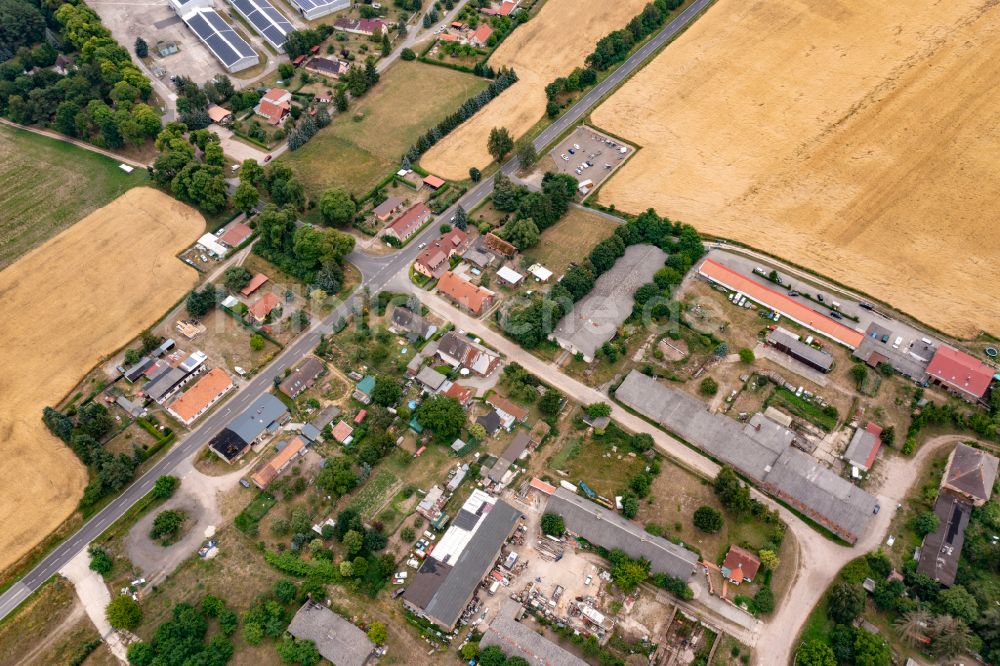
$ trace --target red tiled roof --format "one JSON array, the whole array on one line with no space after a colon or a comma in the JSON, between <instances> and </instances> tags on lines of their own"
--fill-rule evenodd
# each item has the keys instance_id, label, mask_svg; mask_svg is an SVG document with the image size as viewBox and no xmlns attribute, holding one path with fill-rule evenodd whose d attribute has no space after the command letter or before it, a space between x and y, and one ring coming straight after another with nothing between
<instances>
[{"instance_id":1,"label":"red tiled roof","mask_svg":"<svg viewBox=\"0 0 1000 666\"><path fill-rule=\"evenodd\" d=\"M754 554L740 547L734 545L730 547L722 566L733 571L732 579L740 582L744 579L754 580L760 566L760 561Z\"/></svg>"},{"instance_id":2,"label":"red tiled roof","mask_svg":"<svg viewBox=\"0 0 1000 666\"><path fill-rule=\"evenodd\" d=\"M965 353L947 346L941 346L936 352L927 369L927 373L934 378L963 393L979 398L983 396L991 383L994 373L991 368L971 355Z\"/></svg>"},{"instance_id":3,"label":"red tiled roof","mask_svg":"<svg viewBox=\"0 0 1000 666\"><path fill-rule=\"evenodd\" d=\"M290 106L286 101L280 104L276 104L266 99L262 99L258 106L259 113L266 117L271 125L277 125L290 111Z\"/></svg>"},{"instance_id":4,"label":"red tiled roof","mask_svg":"<svg viewBox=\"0 0 1000 666\"><path fill-rule=\"evenodd\" d=\"M804 305L795 299L760 284L711 259L706 259L698 271L705 277L732 290L741 292L750 299L774 310L805 327L824 335L854 350L859 346L864 337L862 333L843 324Z\"/></svg>"},{"instance_id":5,"label":"red tiled roof","mask_svg":"<svg viewBox=\"0 0 1000 666\"><path fill-rule=\"evenodd\" d=\"M481 313L484 307L493 298L494 293L486 289L473 285L457 276L452 271L447 271L441 277L437 286L437 290L466 308L477 314Z\"/></svg>"},{"instance_id":6,"label":"red tiled roof","mask_svg":"<svg viewBox=\"0 0 1000 666\"><path fill-rule=\"evenodd\" d=\"M265 284L269 279L264 273L258 273L253 276L246 286L242 289L240 293L245 296L248 296Z\"/></svg>"},{"instance_id":7,"label":"red tiled roof","mask_svg":"<svg viewBox=\"0 0 1000 666\"><path fill-rule=\"evenodd\" d=\"M171 404L169 410L177 416L183 423L188 423L213 402L223 393L234 385L231 379L221 368L214 368L203 376L188 390Z\"/></svg>"},{"instance_id":8,"label":"red tiled roof","mask_svg":"<svg viewBox=\"0 0 1000 666\"><path fill-rule=\"evenodd\" d=\"M257 486L263 489L277 476L282 468L290 462L293 458L301 453L306 447L305 441L299 437L295 437L265 465L250 478Z\"/></svg>"},{"instance_id":9,"label":"red tiled roof","mask_svg":"<svg viewBox=\"0 0 1000 666\"><path fill-rule=\"evenodd\" d=\"M501 5L501 6L497 13L502 16L509 16L517 7L519 3L507 0L505 0Z\"/></svg>"},{"instance_id":10,"label":"red tiled roof","mask_svg":"<svg viewBox=\"0 0 1000 666\"><path fill-rule=\"evenodd\" d=\"M541 480L537 478L532 478L530 483L530 487L540 491L547 495L551 495L556 491L556 487Z\"/></svg>"},{"instance_id":11,"label":"red tiled roof","mask_svg":"<svg viewBox=\"0 0 1000 666\"><path fill-rule=\"evenodd\" d=\"M353 429L349 424L344 421L341 421L336 424L332 430L332 434L335 440L342 443L349 437L351 436Z\"/></svg>"},{"instance_id":12,"label":"red tiled roof","mask_svg":"<svg viewBox=\"0 0 1000 666\"><path fill-rule=\"evenodd\" d=\"M484 45L492 34L493 30L488 24L483 23L476 29L470 37L470 40Z\"/></svg>"},{"instance_id":13,"label":"red tiled roof","mask_svg":"<svg viewBox=\"0 0 1000 666\"><path fill-rule=\"evenodd\" d=\"M444 395L455 399L460 402L464 403L471 399L475 395L475 390L457 383L453 383L445 392Z\"/></svg>"},{"instance_id":14,"label":"red tiled roof","mask_svg":"<svg viewBox=\"0 0 1000 666\"><path fill-rule=\"evenodd\" d=\"M448 260L451 253L461 246L468 238L466 233L458 229L454 229L429 244L416 258L415 262L423 266L431 273L439 268L442 262Z\"/></svg>"},{"instance_id":15,"label":"red tiled roof","mask_svg":"<svg viewBox=\"0 0 1000 666\"><path fill-rule=\"evenodd\" d=\"M252 234L252 230L248 225L241 223L235 223L230 225L223 234L219 237L219 241L231 247L237 247L243 242Z\"/></svg>"},{"instance_id":16,"label":"red tiled roof","mask_svg":"<svg viewBox=\"0 0 1000 666\"><path fill-rule=\"evenodd\" d=\"M516 418L517 420L522 421L528 417L528 410L517 405L503 397L495 395L489 398L488 402L497 408Z\"/></svg>"},{"instance_id":17,"label":"red tiled roof","mask_svg":"<svg viewBox=\"0 0 1000 666\"><path fill-rule=\"evenodd\" d=\"M460 42L460 37L446 32L438 35L438 40L445 42Z\"/></svg>"},{"instance_id":18,"label":"red tiled roof","mask_svg":"<svg viewBox=\"0 0 1000 666\"><path fill-rule=\"evenodd\" d=\"M257 320L262 320L276 308L279 306L280 302L278 298L275 294L269 292L265 294L257 301L249 307L249 311Z\"/></svg>"},{"instance_id":19,"label":"red tiled roof","mask_svg":"<svg viewBox=\"0 0 1000 666\"><path fill-rule=\"evenodd\" d=\"M400 240L405 240L411 236L421 225L429 219L432 213L426 205L422 202L414 205L405 212L387 227L387 230L392 230Z\"/></svg>"},{"instance_id":20,"label":"red tiled roof","mask_svg":"<svg viewBox=\"0 0 1000 666\"><path fill-rule=\"evenodd\" d=\"M866 468L870 469L873 465L881 446L881 441L880 437L882 430L882 428L873 422L869 421L865 428L867 432L874 436L876 441L865 463Z\"/></svg>"}]
</instances>

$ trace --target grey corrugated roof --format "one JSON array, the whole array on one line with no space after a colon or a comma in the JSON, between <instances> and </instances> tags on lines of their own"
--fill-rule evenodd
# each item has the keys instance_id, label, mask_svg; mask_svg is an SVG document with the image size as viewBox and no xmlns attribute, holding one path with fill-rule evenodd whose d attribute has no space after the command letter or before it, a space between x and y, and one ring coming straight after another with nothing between
<instances>
[{"instance_id":1,"label":"grey corrugated roof","mask_svg":"<svg viewBox=\"0 0 1000 666\"><path fill-rule=\"evenodd\" d=\"M294 616L288 628L288 632L297 639L313 641L321 655L336 666L362 666L367 662L375 647L364 631L327 608L310 600L305 603Z\"/></svg>"},{"instance_id":2,"label":"grey corrugated roof","mask_svg":"<svg viewBox=\"0 0 1000 666\"><path fill-rule=\"evenodd\" d=\"M704 403L681 391L664 386L648 376L633 370L615 392L615 396L622 403L659 423L708 454L758 482L768 491L794 504L809 515L848 540L855 540L863 534L872 519L876 498L833 473L810 456L784 444L781 432L769 437L765 432L748 435L737 422L723 415L710 415Z\"/></svg>"},{"instance_id":3,"label":"grey corrugated roof","mask_svg":"<svg viewBox=\"0 0 1000 666\"><path fill-rule=\"evenodd\" d=\"M526 431L520 430L488 473L489 478L495 482L499 482L513 463L518 460L521 455L527 448L531 441L529 435Z\"/></svg>"},{"instance_id":4,"label":"grey corrugated roof","mask_svg":"<svg viewBox=\"0 0 1000 666\"><path fill-rule=\"evenodd\" d=\"M626 249L625 254L617 260L614 266L599 277L590 292L573 306L558 324L552 336L562 345L568 345L591 359L602 345L613 338L618 328L633 311L633 294L641 286L652 281L653 276L663 265L668 255L662 250L652 245L632 245Z\"/></svg>"},{"instance_id":5,"label":"grey corrugated roof","mask_svg":"<svg viewBox=\"0 0 1000 666\"><path fill-rule=\"evenodd\" d=\"M792 355L801 359L806 359L811 363L827 370L830 369L833 363L833 357L828 353L817 349L800 341L800 340L783 329L779 329L769 333L767 337L770 342L781 345L789 350Z\"/></svg>"},{"instance_id":6,"label":"grey corrugated roof","mask_svg":"<svg viewBox=\"0 0 1000 666\"><path fill-rule=\"evenodd\" d=\"M144 394L155 401L158 401L180 383L189 373L182 368L173 368L147 383L142 389Z\"/></svg>"},{"instance_id":7,"label":"grey corrugated roof","mask_svg":"<svg viewBox=\"0 0 1000 666\"><path fill-rule=\"evenodd\" d=\"M527 626L505 615L498 615L492 622L481 640L480 645L484 647L492 645L498 646L509 656L519 656L525 659L533 666L587 666L587 662L577 657Z\"/></svg>"},{"instance_id":8,"label":"grey corrugated roof","mask_svg":"<svg viewBox=\"0 0 1000 666\"><path fill-rule=\"evenodd\" d=\"M318 440L321 435L321 431L311 424L307 423L301 427L300 432L303 436L309 440L314 442Z\"/></svg>"},{"instance_id":9,"label":"grey corrugated roof","mask_svg":"<svg viewBox=\"0 0 1000 666\"><path fill-rule=\"evenodd\" d=\"M446 379L445 375L428 366L421 369L420 372L416 375L416 379L422 384L433 390L439 389Z\"/></svg>"},{"instance_id":10,"label":"grey corrugated roof","mask_svg":"<svg viewBox=\"0 0 1000 666\"><path fill-rule=\"evenodd\" d=\"M502 500L497 500L485 517L469 543L460 554L451 571L445 578L425 608L425 613L437 623L449 629L455 625L479 584L491 568L500 551L503 544L514 529L522 513Z\"/></svg>"},{"instance_id":11,"label":"grey corrugated roof","mask_svg":"<svg viewBox=\"0 0 1000 666\"><path fill-rule=\"evenodd\" d=\"M288 411L286 406L276 397L269 393L264 393L229 424L228 429L235 433L246 442L252 442Z\"/></svg>"},{"instance_id":12,"label":"grey corrugated roof","mask_svg":"<svg viewBox=\"0 0 1000 666\"><path fill-rule=\"evenodd\" d=\"M287 376L280 384L279 389L288 396L294 398L309 388L325 369L324 364L317 358L310 356L294 371Z\"/></svg>"},{"instance_id":13,"label":"grey corrugated roof","mask_svg":"<svg viewBox=\"0 0 1000 666\"><path fill-rule=\"evenodd\" d=\"M404 600L421 609L426 608L452 569L451 565L439 561L432 557L426 557L422 565L414 575L403 596Z\"/></svg>"},{"instance_id":14,"label":"grey corrugated roof","mask_svg":"<svg viewBox=\"0 0 1000 666\"><path fill-rule=\"evenodd\" d=\"M848 447L843 456L844 460L850 464L867 470L867 461L872 452L872 450L880 445L879 438L869 431L862 427L858 427L853 435Z\"/></svg>"},{"instance_id":15,"label":"grey corrugated roof","mask_svg":"<svg viewBox=\"0 0 1000 666\"><path fill-rule=\"evenodd\" d=\"M562 515L567 530L582 537L588 541L609 549L620 549L633 558L644 558L650 561L653 573L664 573L686 581L696 570L699 559L697 554L665 539L650 534L637 524L560 486L549 498L545 511Z\"/></svg>"},{"instance_id":16,"label":"grey corrugated roof","mask_svg":"<svg viewBox=\"0 0 1000 666\"><path fill-rule=\"evenodd\" d=\"M340 408L334 405L329 405L321 410L310 422L310 425L320 430L330 423L341 414Z\"/></svg>"},{"instance_id":17,"label":"grey corrugated roof","mask_svg":"<svg viewBox=\"0 0 1000 666\"><path fill-rule=\"evenodd\" d=\"M940 520L937 529L926 536L921 546L918 567L918 572L926 575L947 586L954 584L964 542L964 534L971 515L972 507L950 492L946 490L940 493L934 504L934 511Z\"/></svg>"}]
</instances>

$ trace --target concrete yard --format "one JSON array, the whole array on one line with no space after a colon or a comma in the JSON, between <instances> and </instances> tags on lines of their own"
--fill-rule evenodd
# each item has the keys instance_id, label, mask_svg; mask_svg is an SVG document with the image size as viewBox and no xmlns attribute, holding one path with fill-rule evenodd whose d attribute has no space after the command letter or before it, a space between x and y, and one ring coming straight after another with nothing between
<instances>
[{"instance_id":1,"label":"concrete yard","mask_svg":"<svg viewBox=\"0 0 1000 666\"><path fill-rule=\"evenodd\" d=\"M573 175L583 185L589 180L592 186L582 193L585 198L604 182L630 157L635 153L635 148L582 124L549 152L549 160L544 160L545 170L550 170L553 163L557 172Z\"/></svg>"}]
</instances>

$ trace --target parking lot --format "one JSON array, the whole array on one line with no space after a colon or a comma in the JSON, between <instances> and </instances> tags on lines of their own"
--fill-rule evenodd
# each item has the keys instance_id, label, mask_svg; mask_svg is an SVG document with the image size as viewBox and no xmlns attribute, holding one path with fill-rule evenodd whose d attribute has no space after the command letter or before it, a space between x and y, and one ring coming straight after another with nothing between
<instances>
[{"instance_id":1,"label":"parking lot","mask_svg":"<svg viewBox=\"0 0 1000 666\"><path fill-rule=\"evenodd\" d=\"M601 133L587 126L580 126L549 153L557 171L572 175L580 182L581 192L585 198L591 193L631 156L635 152L635 148Z\"/></svg>"}]
</instances>

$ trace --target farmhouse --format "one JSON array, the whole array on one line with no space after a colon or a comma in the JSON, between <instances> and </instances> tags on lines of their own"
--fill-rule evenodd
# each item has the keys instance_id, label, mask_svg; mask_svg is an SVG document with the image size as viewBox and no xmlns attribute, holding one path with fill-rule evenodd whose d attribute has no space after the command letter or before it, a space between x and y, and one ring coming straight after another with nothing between
<instances>
[{"instance_id":1,"label":"farmhouse","mask_svg":"<svg viewBox=\"0 0 1000 666\"><path fill-rule=\"evenodd\" d=\"M950 455L933 509L939 520L937 530L925 536L919 552L918 571L949 587L955 582L964 541L964 534L974 507L981 506L990 499L997 474L998 461L996 457L960 443Z\"/></svg>"},{"instance_id":2,"label":"farmhouse","mask_svg":"<svg viewBox=\"0 0 1000 666\"><path fill-rule=\"evenodd\" d=\"M349 8L352 4L352 0L292 0L292 4L306 20L314 20L322 17L334 12Z\"/></svg>"},{"instance_id":3,"label":"farmhouse","mask_svg":"<svg viewBox=\"0 0 1000 666\"><path fill-rule=\"evenodd\" d=\"M269 279L264 273L256 273L240 292L245 297L251 295L266 283L267 283Z\"/></svg>"},{"instance_id":4,"label":"farmhouse","mask_svg":"<svg viewBox=\"0 0 1000 666\"><path fill-rule=\"evenodd\" d=\"M281 425L289 420L290 416L287 408L280 400L270 393L265 393L256 400L245 410L231 421L229 425L214 437L209 443L210 449L228 463L239 457L251 446L261 441L268 435L277 431Z\"/></svg>"},{"instance_id":5,"label":"farmhouse","mask_svg":"<svg viewBox=\"0 0 1000 666\"><path fill-rule=\"evenodd\" d=\"M371 36L377 34L384 34L387 27L385 23L380 19L357 19L339 18L334 23L334 28L345 32L367 36Z\"/></svg>"},{"instance_id":6,"label":"farmhouse","mask_svg":"<svg viewBox=\"0 0 1000 666\"><path fill-rule=\"evenodd\" d=\"M326 369L322 361L315 357L310 356L294 371L285 378L278 387L281 392L293 399L297 397L303 392L312 387L316 380Z\"/></svg>"},{"instance_id":7,"label":"farmhouse","mask_svg":"<svg viewBox=\"0 0 1000 666\"><path fill-rule=\"evenodd\" d=\"M445 271L438 282L437 289L439 293L454 304L467 310L476 315L480 315L491 307L494 301L495 293L487 289L473 285L450 271Z\"/></svg>"},{"instance_id":8,"label":"farmhouse","mask_svg":"<svg viewBox=\"0 0 1000 666\"><path fill-rule=\"evenodd\" d=\"M280 124L291 111L291 93L286 90L279 88L270 88L260 100L254 110L255 114L266 119L269 124L275 126Z\"/></svg>"},{"instance_id":9,"label":"farmhouse","mask_svg":"<svg viewBox=\"0 0 1000 666\"><path fill-rule=\"evenodd\" d=\"M745 549L731 544L721 568L722 575L732 583L739 586L742 582L752 583L759 569L761 563L757 556Z\"/></svg>"},{"instance_id":10,"label":"farmhouse","mask_svg":"<svg viewBox=\"0 0 1000 666\"><path fill-rule=\"evenodd\" d=\"M433 215L431 211L424 203L420 202L412 206L383 230L382 235L395 238L398 242L402 243L406 241L411 237L426 223L431 219Z\"/></svg>"},{"instance_id":11,"label":"farmhouse","mask_svg":"<svg viewBox=\"0 0 1000 666\"><path fill-rule=\"evenodd\" d=\"M256 322L263 323L271 313L280 308L280 299L273 293L269 292L265 294L249 307L249 312Z\"/></svg>"},{"instance_id":12,"label":"farmhouse","mask_svg":"<svg viewBox=\"0 0 1000 666\"><path fill-rule=\"evenodd\" d=\"M373 213L376 218L381 222L386 222L398 211L404 202L402 198L391 196L374 208Z\"/></svg>"},{"instance_id":13,"label":"farmhouse","mask_svg":"<svg viewBox=\"0 0 1000 666\"><path fill-rule=\"evenodd\" d=\"M437 354L444 362L453 367L464 367L478 375L484 377L489 376L500 365L500 357L492 351L453 331L449 331L438 340Z\"/></svg>"},{"instance_id":14,"label":"farmhouse","mask_svg":"<svg viewBox=\"0 0 1000 666\"><path fill-rule=\"evenodd\" d=\"M833 357L829 353L817 349L800 341L800 337L781 327L779 327L774 331L769 332L766 339L768 343L794 359L820 372L829 373L833 364Z\"/></svg>"},{"instance_id":15,"label":"farmhouse","mask_svg":"<svg viewBox=\"0 0 1000 666\"><path fill-rule=\"evenodd\" d=\"M196 419L207 411L235 386L226 372L219 368L215 368L203 375L193 386L170 405L167 411L179 421L185 425L190 426Z\"/></svg>"},{"instance_id":16,"label":"farmhouse","mask_svg":"<svg viewBox=\"0 0 1000 666\"><path fill-rule=\"evenodd\" d=\"M710 413L704 403L684 392L667 387L633 369L615 392L615 398L626 406L649 418L759 484L761 488L785 501L846 540L854 543L867 531L878 505L876 498L841 478L809 455L791 446L795 434L772 422L768 427L744 426L723 415Z\"/></svg>"},{"instance_id":17,"label":"farmhouse","mask_svg":"<svg viewBox=\"0 0 1000 666\"><path fill-rule=\"evenodd\" d=\"M857 428L843 456L844 460L849 464L863 471L869 471L875 460L881 445L880 436L883 428L870 421L864 428Z\"/></svg>"},{"instance_id":18,"label":"farmhouse","mask_svg":"<svg viewBox=\"0 0 1000 666\"><path fill-rule=\"evenodd\" d=\"M349 62L334 58L312 57L305 66L305 69L310 72L337 80L342 75L346 73L351 65Z\"/></svg>"},{"instance_id":19,"label":"farmhouse","mask_svg":"<svg viewBox=\"0 0 1000 666\"><path fill-rule=\"evenodd\" d=\"M297 458L303 456L307 451L307 445L305 440L299 437L295 437L277 452L275 456L252 475L250 480L261 490L265 490L269 484Z\"/></svg>"},{"instance_id":20,"label":"farmhouse","mask_svg":"<svg viewBox=\"0 0 1000 666\"><path fill-rule=\"evenodd\" d=\"M806 328L829 338L853 350L860 345L864 337L862 333L810 308L791 297L762 285L711 259L706 259L698 270L699 274L712 282L742 294L748 299L777 312Z\"/></svg>"},{"instance_id":21,"label":"farmhouse","mask_svg":"<svg viewBox=\"0 0 1000 666\"><path fill-rule=\"evenodd\" d=\"M451 257L462 254L468 248L469 242L467 234L461 230L453 229L432 242L418 255L414 262L414 270L419 273L429 278L438 279L450 268Z\"/></svg>"},{"instance_id":22,"label":"farmhouse","mask_svg":"<svg viewBox=\"0 0 1000 666\"><path fill-rule=\"evenodd\" d=\"M376 648L363 631L326 607L309 599L296 613L288 627L288 632L297 639L304 641L312 641L322 657L336 666L366 666Z\"/></svg>"},{"instance_id":23,"label":"farmhouse","mask_svg":"<svg viewBox=\"0 0 1000 666\"><path fill-rule=\"evenodd\" d=\"M642 285L651 281L656 271L662 266L667 257L665 252L651 245L632 245L626 249L625 253L614 266L599 277L591 291L573 306L558 324L551 337L562 347L573 353L580 353L586 362L591 362L599 348L614 337L618 328L632 312L634 292Z\"/></svg>"},{"instance_id":24,"label":"farmhouse","mask_svg":"<svg viewBox=\"0 0 1000 666\"><path fill-rule=\"evenodd\" d=\"M469 41L472 45L480 47L486 46L489 39L493 33L493 29L487 23L483 22L477 28L469 37Z\"/></svg>"},{"instance_id":25,"label":"farmhouse","mask_svg":"<svg viewBox=\"0 0 1000 666\"><path fill-rule=\"evenodd\" d=\"M406 334L412 339L429 339L437 332L437 326L433 324L425 318L402 306L395 306L390 319L390 330L398 334Z\"/></svg>"},{"instance_id":26,"label":"farmhouse","mask_svg":"<svg viewBox=\"0 0 1000 666\"><path fill-rule=\"evenodd\" d=\"M495 564L504 544L516 528L522 514L512 506L477 489L462 506L448 530L439 539L433 551L428 554L403 596L404 607L449 631L455 627L483 579Z\"/></svg>"},{"instance_id":27,"label":"farmhouse","mask_svg":"<svg viewBox=\"0 0 1000 666\"><path fill-rule=\"evenodd\" d=\"M650 562L652 573L663 573L686 582L697 570L699 559L698 555L661 537L649 534L639 525L606 508L590 501L560 486L548 499L545 512L559 514L564 519L566 530L604 548L620 548L633 559L644 558Z\"/></svg>"},{"instance_id":28,"label":"farmhouse","mask_svg":"<svg viewBox=\"0 0 1000 666\"><path fill-rule=\"evenodd\" d=\"M527 626L513 619L512 613L501 610L494 618L480 641L480 647L497 646L510 657L517 656L527 660L528 664L551 666L587 666L587 663Z\"/></svg>"},{"instance_id":29,"label":"farmhouse","mask_svg":"<svg viewBox=\"0 0 1000 666\"><path fill-rule=\"evenodd\" d=\"M969 402L975 403L983 398L993 378L993 370L982 362L968 354L947 346L941 346L936 352L927 370L930 380L942 386L952 393Z\"/></svg>"}]
</instances>

